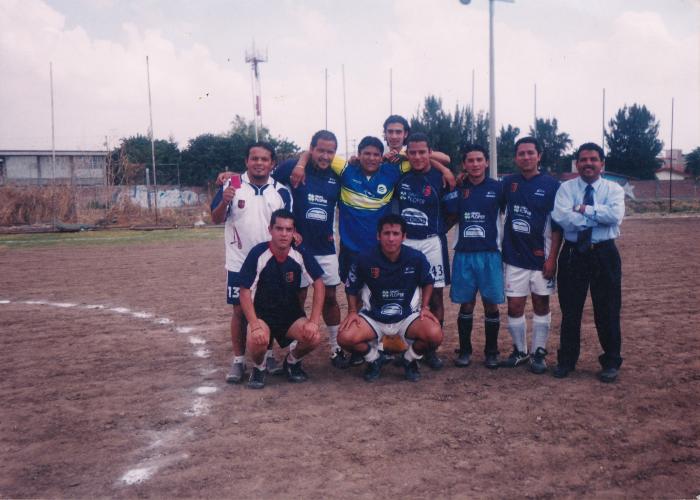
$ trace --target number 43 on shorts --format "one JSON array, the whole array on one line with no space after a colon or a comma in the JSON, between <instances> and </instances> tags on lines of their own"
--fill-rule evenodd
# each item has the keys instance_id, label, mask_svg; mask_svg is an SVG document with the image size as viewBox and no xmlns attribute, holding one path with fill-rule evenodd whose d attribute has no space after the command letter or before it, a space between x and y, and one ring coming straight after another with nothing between
<instances>
[{"instance_id":1,"label":"number 43 on shorts","mask_svg":"<svg viewBox=\"0 0 700 500\"><path fill-rule=\"evenodd\" d=\"M442 265L435 265L430 268L430 273L434 280L440 280L444 279L444 270Z\"/></svg>"}]
</instances>

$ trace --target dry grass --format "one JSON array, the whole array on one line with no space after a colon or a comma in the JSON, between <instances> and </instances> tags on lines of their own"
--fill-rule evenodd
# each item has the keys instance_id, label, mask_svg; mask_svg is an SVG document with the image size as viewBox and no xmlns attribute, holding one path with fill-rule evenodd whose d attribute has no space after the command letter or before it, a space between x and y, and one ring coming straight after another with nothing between
<instances>
[{"instance_id":1,"label":"dry grass","mask_svg":"<svg viewBox=\"0 0 700 500\"><path fill-rule=\"evenodd\" d=\"M55 216L58 220L66 222L76 222L76 199L74 190L63 186L34 187L6 187L0 188L0 225L14 225L35 224L51 222Z\"/></svg>"}]
</instances>

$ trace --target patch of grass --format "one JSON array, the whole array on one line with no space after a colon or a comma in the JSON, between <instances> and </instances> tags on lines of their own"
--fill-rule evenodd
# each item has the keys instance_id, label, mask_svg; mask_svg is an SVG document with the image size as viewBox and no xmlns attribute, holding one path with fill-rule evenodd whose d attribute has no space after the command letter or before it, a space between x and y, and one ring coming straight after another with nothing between
<instances>
[{"instance_id":1,"label":"patch of grass","mask_svg":"<svg viewBox=\"0 0 700 500\"><path fill-rule=\"evenodd\" d=\"M8 249L53 246L113 245L144 244L157 244L175 241L192 240L223 240L223 228L194 229L188 228L181 229L142 231L133 230L101 231L88 231L73 233L55 233L8 235L0 235L0 248Z\"/></svg>"}]
</instances>

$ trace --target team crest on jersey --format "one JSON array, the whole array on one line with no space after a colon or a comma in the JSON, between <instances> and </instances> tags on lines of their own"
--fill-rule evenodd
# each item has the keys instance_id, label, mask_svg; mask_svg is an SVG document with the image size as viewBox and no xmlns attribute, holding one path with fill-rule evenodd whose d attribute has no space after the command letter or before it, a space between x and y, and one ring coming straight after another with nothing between
<instances>
[{"instance_id":1,"label":"team crest on jersey","mask_svg":"<svg viewBox=\"0 0 700 500\"><path fill-rule=\"evenodd\" d=\"M383 184L379 184L377 187L377 193L381 195L383 195L387 193L387 186Z\"/></svg>"},{"instance_id":2,"label":"team crest on jersey","mask_svg":"<svg viewBox=\"0 0 700 500\"><path fill-rule=\"evenodd\" d=\"M373 279L375 279L379 278L380 272L380 268L378 267L371 267L370 270L370 274Z\"/></svg>"},{"instance_id":3,"label":"team crest on jersey","mask_svg":"<svg viewBox=\"0 0 700 500\"><path fill-rule=\"evenodd\" d=\"M466 188L463 188L462 191L462 198L465 199L469 197L470 195L470 189Z\"/></svg>"},{"instance_id":4,"label":"team crest on jersey","mask_svg":"<svg viewBox=\"0 0 700 500\"><path fill-rule=\"evenodd\" d=\"M238 204L237 205L239 209L243 209L245 206L245 200L241 199L242 200L238 200Z\"/></svg>"},{"instance_id":5,"label":"team crest on jersey","mask_svg":"<svg viewBox=\"0 0 700 500\"><path fill-rule=\"evenodd\" d=\"M518 188L518 183L512 183L511 186L511 192L516 192Z\"/></svg>"},{"instance_id":6,"label":"team crest on jersey","mask_svg":"<svg viewBox=\"0 0 700 500\"><path fill-rule=\"evenodd\" d=\"M294 281L294 272L292 271L290 271L285 273L285 278L286 282L291 283Z\"/></svg>"},{"instance_id":7,"label":"team crest on jersey","mask_svg":"<svg viewBox=\"0 0 700 500\"><path fill-rule=\"evenodd\" d=\"M423 194L424 197L428 197L431 196L431 191L432 193L431 186L427 185L424 189Z\"/></svg>"}]
</instances>

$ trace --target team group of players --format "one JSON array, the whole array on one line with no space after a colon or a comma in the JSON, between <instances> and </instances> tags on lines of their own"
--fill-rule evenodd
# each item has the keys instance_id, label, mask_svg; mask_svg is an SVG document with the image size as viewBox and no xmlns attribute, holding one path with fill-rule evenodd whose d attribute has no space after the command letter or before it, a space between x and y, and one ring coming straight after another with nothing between
<instances>
[{"instance_id":1,"label":"team group of players","mask_svg":"<svg viewBox=\"0 0 700 500\"><path fill-rule=\"evenodd\" d=\"M450 299L461 306L457 320L459 345L454 364L463 368L470 364L472 352L471 334L477 291L483 303L485 336L484 363L487 368L514 367L527 363L534 374L546 373L546 348L550 330L549 296L554 293L557 262L565 231L552 219L559 182L538 170L543 150L536 139L526 136L515 143L515 161L518 172L499 181L487 177L489 153L479 145L466 145L462 152L462 172L456 180L448 168L449 157L431 149L427 136L418 132L410 135L408 121L394 114L383 123L387 149L378 137L364 137L358 146L357 157L347 162L336 155L337 138L325 129L313 135L308 152L275 166L275 150L266 142L250 145L246 160L246 172L240 177L227 171L218 176L222 186L212 202L212 220L225 225L227 300L233 307L231 330L234 358L226 381L240 383L245 377L245 352L253 363L247 386L262 389L267 373L284 373L292 383L308 379L300 360L319 345L321 316L327 328L331 362L337 369L365 363L364 379L373 382L390 359L404 367L406 379L416 381L420 378L419 361L438 371L445 364L436 351L442 342L444 317L443 289L450 284ZM562 339L555 376L566 377L578 359L581 312L589 284L581 282L584 300L573 303L571 329ZM586 203L584 190L574 205L562 209L564 226L576 243L582 230L609 225L599 220L594 202ZM602 381L614 381L621 363L618 308L617 340L604 344ZM498 305L506 302L513 349L507 358L499 360L498 335L500 324ZM458 225L453 264L449 266L446 233L454 225ZM344 282L349 312L342 321L335 290ZM524 311L528 295L532 297L533 317L529 347ZM280 368L272 353L272 340L289 350ZM310 317L305 318L304 307L308 285L314 288ZM340 245L336 256L334 225L338 208ZM603 161L602 149L590 143L586 146ZM602 183L599 164L593 184ZM592 253L597 241L580 254Z\"/></svg>"}]
</instances>

